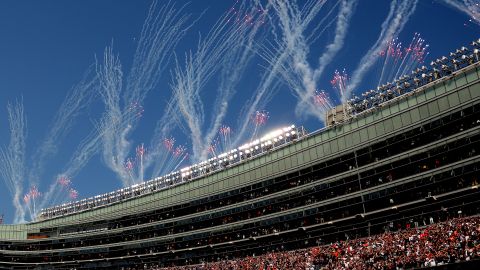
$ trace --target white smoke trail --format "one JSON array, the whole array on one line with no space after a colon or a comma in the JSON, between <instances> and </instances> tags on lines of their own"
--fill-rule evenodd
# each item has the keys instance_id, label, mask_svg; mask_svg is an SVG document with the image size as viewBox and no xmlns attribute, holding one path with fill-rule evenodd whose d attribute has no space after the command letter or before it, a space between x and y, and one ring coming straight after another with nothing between
<instances>
[{"instance_id":1,"label":"white smoke trail","mask_svg":"<svg viewBox=\"0 0 480 270\"><path fill-rule=\"evenodd\" d=\"M57 178L61 176L67 176L72 178L76 176L81 169L85 166L92 156L99 152L102 134L96 130L88 135L77 147L69 161L66 163L65 168L62 173L59 174Z\"/></svg>"},{"instance_id":2,"label":"white smoke trail","mask_svg":"<svg viewBox=\"0 0 480 270\"><path fill-rule=\"evenodd\" d=\"M175 103L188 129L188 134L192 141L193 160L201 160L206 158L208 154L208 147L217 133L228 109L228 103L235 92L235 88L247 65L254 55L254 40L259 28L258 24L245 23L242 17L239 23L231 22L231 14L227 13L219 19L205 38L200 40L195 52L187 53L183 67L178 61L174 71L172 87L175 99ZM217 98L213 107L212 123L204 134L203 129L205 116L202 95L205 85L217 74L221 76L217 93ZM247 14L254 11L256 7L247 7L243 2L236 12L240 14Z\"/></svg>"},{"instance_id":3,"label":"white smoke trail","mask_svg":"<svg viewBox=\"0 0 480 270\"><path fill-rule=\"evenodd\" d=\"M143 25L134 57L132 67L128 76L126 88L124 95L124 100L125 104L142 103L148 92L156 86L159 78L167 66L166 64L170 59L173 50L186 33L193 23L189 25L186 24L190 16L181 14L185 6L178 9L169 0L166 4L162 3L161 8L158 8L158 1L154 1L151 5L146 19Z\"/></svg>"},{"instance_id":4,"label":"white smoke trail","mask_svg":"<svg viewBox=\"0 0 480 270\"><path fill-rule=\"evenodd\" d=\"M269 102L272 96L279 86L279 82L275 79L281 76L289 84L300 103L304 99L309 100L303 96L311 89L315 90L314 72L306 60L309 52L308 41L309 37L316 35L314 33L308 34L305 32L311 23L318 15L326 1L309 1L300 9L295 1L280 1L278 0L269 2L279 20L280 33L278 34L273 30L274 43L269 44L271 48L263 47L264 51L261 57L266 61L267 65L252 100L250 100L244 108L241 119L240 128L234 143L235 145L242 139L249 126L249 118L255 111L260 109ZM328 55L324 57L321 61L326 65L327 60L335 54L342 44L342 33L338 35L335 45L332 45ZM342 16L349 17L352 12L354 5L342 5ZM317 24L312 31L318 31L322 26ZM346 30L346 26L345 29L337 29L339 33ZM272 14L271 22L276 22ZM324 68L321 64L322 70L318 74L319 77Z\"/></svg>"},{"instance_id":5,"label":"white smoke trail","mask_svg":"<svg viewBox=\"0 0 480 270\"><path fill-rule=\"evenodd\" d=\"M147 159L146 160L146 167L153 166L153 169L151 173L151 179L167 173L171 170L169 161L171 153L164 145L164 141L172 138L167 138L170 132L176 127L180 128L187 135L187 128L183 126L182 118L180 120L180 114L176 113L177 107L175 99L172 98L166 105L161 119L157 122L150 145L150 151Z\"/></svg>"},{"instance_id":6,"label":"white smoke trail","mask_svg":"<svg viewBox=\"0 0 480 270\"><path fill-rule=\"evenodd\" d=\"M480 24L480 9L478 1L470 0L463 0L462 3L460 1L450 0L442 0L442 1L461 12L464 13L473 20L476 24Z\"/></svg>"},{"instance_id":7,"label":"white smoke trail","mask_svg":"<svg viewBox=\"0 0 480 270\"><path fill-rule=\"evenodd\" d=\"M333 42L326 46L326 50L319 59L319 64L318 68L314 70L313 75L313 81L317 83L325 69L327 65L329 65L336 55L344 45L345 39L351 18L355 10L358 1L345 1L347 0L341 2L341 6L337 19L335 34ZM304 112L312 111L303 107L306 102L310 102L311 107L312 98L314 94L317 89L311 87L306 89L307 93L303 95L301 100L298 105L297 109ZM323 115L321 119L323 120Z\"/></svg>"},{"instance_id":8,"label":"white smoke trail","mask_svg":"<svg viewBox=\"0 0 480 270\"><path fill-rule=\"evenodd\" d=\"M256 48L256 44L254 42L260 29L260 25L256 24L253 29L249 29L248 33L238 33L236 42L241 45L232 47L229 52L224 58L221 71L217 97L214 108L214 111L212 119L212 124L206 133L204 147L200 159L202 160L206 159L208 154L206 145L207 146L212 143L213 139L217 134L227 112L229 103L235 93L235 89L243 75L247 66L250 62L255 54ZM229 150L224 147L224 150Z\"/></svg>"},{"instance_id":9,"label":"white smoke trail","mask_svg":"<svg viewBox=\"0 0 480 270\"><path fill-rule=\"evenodd\" d=\"M10 141L8 146L0 148L0 175L3 179L9 191L12 196L12 200L15 210L14 223L25 222L25 210L23 202L22 204L23 194L23 185L25 181L25 162L27 130L26 127L27 123L22 102L17 102L12 105L10 102L7 106L9 123L10 123Z\"/></svg>"},{"instance_id":10,"label":"white smoke trail","mask_svg":"<svg viewBox=\"0 0 480 270\"><path fill-rule=\"evenodd\" d=\"M111 47L106 47L104 54L104 59L102 65L97 65L97 74L100 84L100 94L105 106L105 113L101 121L100 126L102 141L102 153L103 159L106 164L122 181L125 186L132 184L130 179L126 173L124 166L130 148L130 144L127 139L131 126L129 121L125 121L125 116L122 111L120 103L120 95L122 91L122 86L123 74L121 64L118 56L114 56Z\"/></svg>"},{"instance_id":11,"label":"white smoke trail","mask_svg":"<svg viewBox=\"0 0 480 270\"><path fill-rule=\"evenodd\" d=\"M96 77L93 73L93 68L90 66L81 81L73 87L63 102L60 108L56 114L47 134L46 138L33 156L33 164L29 174L29 180L31 184L36 185L38 184L39 176L43 171L44 165L47 159L55 154L60 143L70 131L76 118L80 113L83 110L89 106L95 93L95 87L97 83Z\"/></svg>"},{"instance_id":12,"label":"white smoke trail","mask_svg":"<svg viewBox=\"0 0 480 270\"><path fill-rule=\"evenodd\" d=\"M386 18L381 27L381 31L379 36L375 43L361 59L356 69L353 73L352 78L345 94L344 99L348 98L362 80L364 76L370 69L377 60L378 54L387 47L387 43L399 34L410 17L415 11L418 0L407 0L403 1L395 0L391 2L389 13ZM346 100L342 100L344 103Z\"/></svg>"},{"instance_id":13,"label":"white smoke trail","mask_svg":"<svg viewBox=\"0 0 480 270\"><path fill-rule=\"evenodd\" d=\"M105 114L100 122L98 130L101 135L103 160L111 170L115 172L122 181L123 185L127 186L143 180L140 176L144 173L140 171L138 177L128 173L125 167L131 148L129 136L136 126L140 117L138 110L149 91L155 87L171 56L173 49L191 26L185 24L190 16L181 14L183 7L177 9L170 2L160 8L158 2L154 1L151 5L140 36L132 67L127 79L127 85L123 87L123 74L119 59L113 55L111 48L105 50L104 62L97 70L98 76L101 83L101 94L105 107ZM124 103L122 106L120 98L122 94ZM144 164L143 169L150 164Z\"/></svg>"}]
</instances>

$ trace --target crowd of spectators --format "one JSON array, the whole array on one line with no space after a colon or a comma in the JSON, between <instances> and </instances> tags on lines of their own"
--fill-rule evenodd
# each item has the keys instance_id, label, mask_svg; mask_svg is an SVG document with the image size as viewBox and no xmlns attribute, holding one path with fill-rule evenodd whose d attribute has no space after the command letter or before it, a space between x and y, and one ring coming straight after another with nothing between
<instances>
[{"instance_id":1,"label":"crowd of spectators","mask_svg":"<svg viewBox=\"0 0 480 270\"><path fill-rule=\"evenodd\" d=\"M326 245L298 250L273 252L262 255L215 262L206 262L199 265L185 266L161 267L154 265L144 265L137 268L124 268L128 269L171 270L245 270L249 269L274 270L292 269L297 270L338 269L406 269L436 266L480 259L480 217L457 218L444 222L416 228L411 228L394 232L387 232L383 234L357 239L340 241Z\"/></svg>"}]
</instances>

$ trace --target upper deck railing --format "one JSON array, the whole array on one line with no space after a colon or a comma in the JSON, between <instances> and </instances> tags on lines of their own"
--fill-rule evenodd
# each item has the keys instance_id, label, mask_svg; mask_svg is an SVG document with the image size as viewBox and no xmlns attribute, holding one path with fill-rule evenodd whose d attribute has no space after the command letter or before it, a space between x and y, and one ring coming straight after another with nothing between
<instances>
[{"instance_id":1,"label":"upper deck railing","mask_svg":"<svg viewBox=\"0 0 480 270\"><path fill-rule=\"evenodd\" d=\"M470 48L462 47L454 52L450 52L449 57L444 56L435 60L430 63L429 67L423 66L412 71L410 75L404 75L390 83L387 83L377 87L377 89L364 92L361 97L355 96L351 99L347 101L347 112L353 116L367 110L381 105L382 103L411 92L418 88L440 79L475 63L479 62L480 56L480 39L470 44Z\"/></svg>"},{"instance_id":2,"label":"upper deck railing","mask_svg":"<svg viewBox=\"0 0 480 270\"><path fill-rule=\"evenodd\" d=\"M225 153L220 154L207 160L181 169L145 182L96 196L40 210L39 220L57 217L80 212L102 206L108 205L162 190L193 180L209 175L252 159L274 150L282 148L302 138L307 134L304 128L292 125L269 133L263 137Z\"/></svg>"}]
</instances>

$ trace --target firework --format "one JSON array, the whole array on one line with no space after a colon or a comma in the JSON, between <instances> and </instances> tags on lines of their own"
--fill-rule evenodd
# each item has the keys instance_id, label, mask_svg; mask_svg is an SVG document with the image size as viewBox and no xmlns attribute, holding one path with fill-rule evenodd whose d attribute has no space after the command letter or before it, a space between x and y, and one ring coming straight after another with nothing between
<instances>
[{"instance_id":1,"label":"firework","mask_svg":"<svg viewBox=\"0 0 480 270\"><path fill-rule=\"evenodd\" d=\"M173 138L165 138L163 141L163 145L167 150L171 152L172 150L173 152L173 148L175 143L175 139Z\"/></svg>"},{"instance_id":2,"label":"firework","mask_svg":"<svg viewBox=\"0 0 480 270\"><path fill-rule=\"evenodd\" d=\"M222 147L222 151L225 152L229 150L231 150L231 133L232 131L230 127L225 125L224 125L220 127L219 132L221 140Z\"/></svg>"},{"instance_id":3,"label":"firework","mask_svg":"<svg viewBox=\"0 0 480 270\"><path fill-rule=\"evenodd\" d=\"M169 173L173 171L188 157L187 148L184 146L175 146L176 139L172 137L168 138L164 138L161 149L157 150L156 157L157 161L153 170L152 177L157 177Z\"/></svg>"},{"instance_id":4,"label":"firework","mask_svg":"<svg viewBox=\"0 0 480 270\"><path fill-rule=\"evenodd\" d=\"M386 18L381 25L381 30L377 39L364 56L360 59L359 64L353 72L345 98L350 98L351 93L355 90L362 81L364 77L378 61L379 57L378 57L388 44L386 44L400 34L410 17L414 12L419 1L407 0L402 1L392 1L391 3L389 12Z\"/></svg>"},{"instance_id":5,"label":"firework","mask_svg":"<svg viewBox=\"0 0 480 270\"><path fill-rule=\"evenodd\" d=\"M31 217L36 216L36 204L37 200L41 195L41 193L39 191L36 186L32 186L27 194L24 195L23 199L27 208L30 212Z\"/></svg>"},{"instance_id":6,"label":"firework","mask_svg":"<svg viewBox=\"0 0 480 270\"><path fill-rule=\"evenodd\" d=\"M244 3L241 3L237 0L233 5L227 12L226 17L226 23L234 23L240 26L244 25L253 27L254 26L264 25L267 17L267 10L259 6L255 6L254 8L247 10L243 8Z\"/></svg>"},{"instance_id":7,"label":"firework","mask_svg":"<svg viewBox=\"0 0 480 270\"><path fill-rule=\"evenodd\" d=\"M262 111L256 111L254 115L252 116L252 120L255 126L261 126L265 125L267 121L269 118L269 112L268 112L264 110Z\"/></svg>"},{"instance_id":8,"label":"firework","mask_svg":"<svg viewBox=\"0 0 480 270\"><path fill-rule=\"evenodd\" d=\"M322 90L320 91L316 90L318 91L315 91L315 95L313 96L313 100L314 104L318 107L320 111L325 111L331 109L333 106L333 104L326 92Z\"/></svg>"},{"instance_id":9,"label":"firework","mask_svg":"<svg viewBox=\"0 0 480 270\"><path fill-rule=\"evenodd\" d=\"M251 117L251 122L253 123L254 127L253 134L252 132L251 140L255 139L258 134L259 128L262 126L264 126L269 118L269 112L268 112L264 110L260 111L256 111Z\"/></svg>"},{"instance_id":10,"label":"firework","mask_svg":"<svg viewBox=\"0 0 480 270\"><path fill-rule=\"evenodd\" d=\"M465 0L456 2L455 0L443 0L447 3L466 14L469 18L467 22L464 23L465 26L469 26L469 24L472 24L476 26L480 26L480 1L478 0Z\"/></svg>"},{"instance_id":11,"label":"firework","mask_svg":"<svg viewBox=\"0 0 480 270\"><path fill-rule=\"evenodd\" d=\"M28 193L24 195L23 199L25 204L28 204L30 201L30 196Z\"/></svg>"},{"instance_id":12,"label":"firework","mask_svg":"<svg viewBox=\"0 0 480 270\"><path fill-rule=\"evenodd\" d=\"M41 196L41 194L38 190L36 186L32 186L29 192L30 197L34 200L39 197Z\"/></svg>"},{"instance_id":13,"label":"firework","mask_svg":"<svg viewBox=\"0 0 480 270\"><path fill-rule=\"evenodd\" d=\"M337 90L342 101L343 100L344 100L348 87L349 77L345 69L341 72L337 70L335 70L334 75L331 81L330 82L333 87L333 88Z\"/></svg>"},{"instance_id":14,"label":"firework","mask_svg":"<svg viewBox=\"0 0 480 270\"><path fill-rule=\"evenodd\" d=\"M134 167L134 163L131 159L127 159L127 160L124 165L125 170L130 172L131 171L132 171Z\"/></svg>"},{"instance_id":15,"label":"firework","mask_svg":"<svg viewBox=\"0 0 480 270\"><path fill-rule=\"evenodd\" d=\"M176 157L182 156L186 151L186 148L183 146L177 146L173 152L173 155Z\"/></svg>"},{"instance_id":16,"label":"firework","mask_svg":"<svg viewBox=\"0 0 480 270\"><path fill-rule=\"evenodd\" d=\"M386 49L379 52L378 54L379 60L378 62L381 66L381 70L378 83L380 85L390 82L401 76L402 76L421 65L425 60L429 53L428 50L429 46L421 36L419 33L415 33L411 41L407 47L404 47L401 42L398 41L398 37L387 42Z\"/></svg>"},{"instance_id":17,"label":"firework","mask_svg":"<svg viewBox=\"0 0 480 270\"><path fill-rule=\"evenodd\" d=\"M146 152L146 150L144 146L144 144L140 144L142 145L137 146L136 151L137 157L142 158L143 158Z\"/></svg>"},{"instance_id":18,"label":"firework","mask_svg":"<svg viewBox=\"0 0 480 270\"><path fill-rule=\"evenodd\" d=\"M141 118L143 115L144 111L143 107L140 103L135 101L134 103L133 101L127 109L127 113L131 115L132 118Z\"/></svg>"},{"instance_id":19,"label":"firework","mask_svg":"<svg viewBox=\"0 0 480 270\"><path fill-rule=\"evenodd\" d=\"M137 158L139 162L139 171L138 176L139 174L139 179L138 179L141 183L144 179L144 165L143 160L144 162L144 156L146 152L146 150L143 144L140 144L136 149Z\"/></svg>"},{"instance_id":20,"label":"firework","mask_svg":"<svg viewBox=\"0 0 480 270\"><path fill-rule=\"evenodd\" d=\"M217 155L216 152L216 142L214 141L213 143L208 146L207 150L211 156L215 156Z\"/></svg>"},{"instance_id":21,"label":"firework","mask_svg":"<svg viewBox=\"0 0 480 270\"><path fill-rule=\"evenodd\" d=\"M79 194L78 191L72 188L70 188L69 191L69 197L72 201L73 200L77 199Z\"/></svg>"},{"instance_id":22,"label":"firework","mask_svg":"<svg viewBox=\"0 0 480 270\"><path fill-rule=\"evenodd\" d=\"M71 180L68 177L64 176L60 176L57 181L57 182L60 186L64 188L67 187L71 184Z\"/></svg>"}]
</instances>

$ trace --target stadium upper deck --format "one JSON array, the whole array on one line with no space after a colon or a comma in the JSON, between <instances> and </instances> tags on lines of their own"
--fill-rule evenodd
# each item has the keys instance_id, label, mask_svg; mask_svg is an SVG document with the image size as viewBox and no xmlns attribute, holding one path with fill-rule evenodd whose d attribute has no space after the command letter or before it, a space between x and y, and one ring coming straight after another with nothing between
<instances>
[{"instance_id":1,"label":"stadium upper deck","mask_svg":"<svg viewBox=\"0 0 480 270\"><path fill-rule=\"evenodd\" d=\"M478 214L479 209L478 178L480 142L480 75L477 42L471 49L460 49L448 59L438 59L447 67L440 70L422 68L409 77L409 88L400 80L396 83L402 90L395 88L380 88L364 96L369 102L350 101L351 117L330 127L307 135L302 138L242 162L182 183L100 207L96 206L66 215L51 215L48 219L26 224L0 226L0 268L23 269L118 268L145 263L168 265L188 264L263 253L277 249L295 249L345 238L369 235L428 220L436 222L449 216Z\"/></svg>"}]
</instances>

